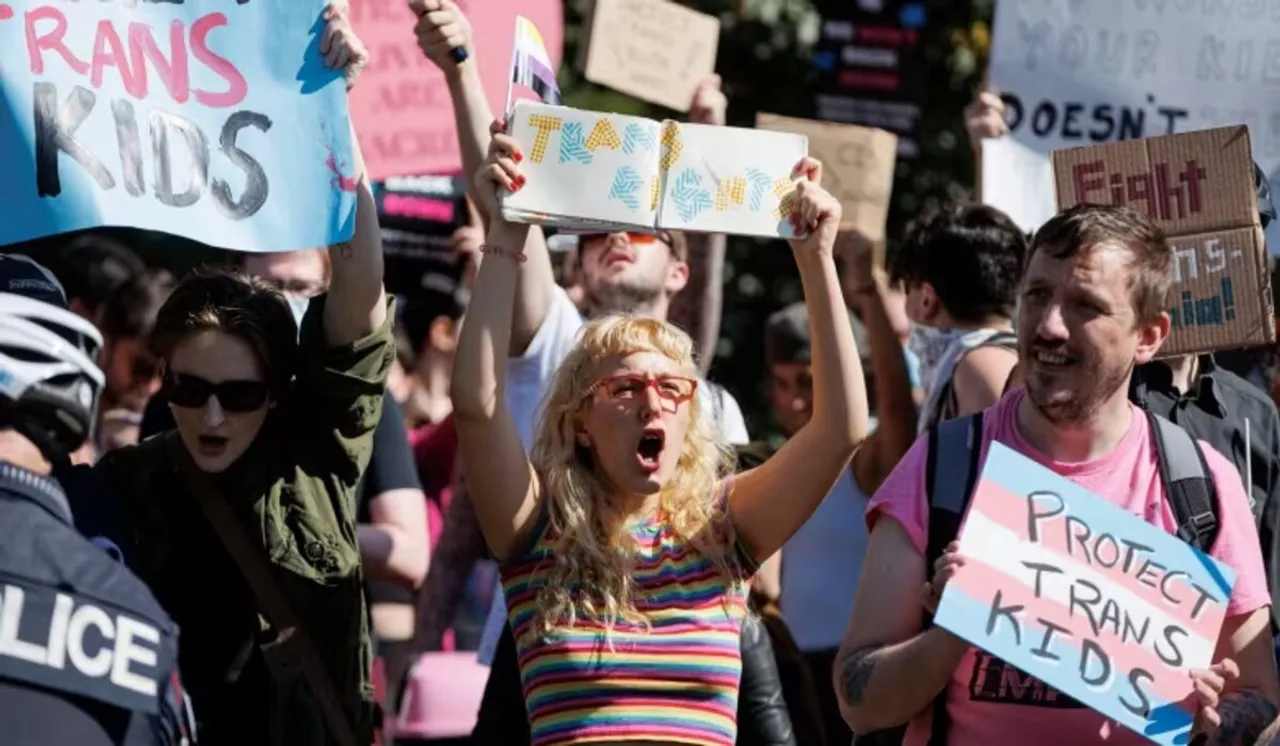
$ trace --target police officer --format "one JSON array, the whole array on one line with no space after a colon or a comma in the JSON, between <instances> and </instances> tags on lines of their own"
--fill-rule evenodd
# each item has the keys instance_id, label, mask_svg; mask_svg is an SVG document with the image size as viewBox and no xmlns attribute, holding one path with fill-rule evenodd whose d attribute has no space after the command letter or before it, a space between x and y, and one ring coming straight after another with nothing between
<instances>
[{"instance_id":1,"label":"police officer","mask_svg":"<svg viewBox=\"0 0 1280 746\"><path fill-rule=\"evenodd\" d=\"M88 438L104 378L94 361L103 341L94 326L68 311L61 285L46 269L24 257L0 254L0 741L6 744L76 744L80 746L147 746L195 742L176 667L177 629L144 584L121 564L74 530L67 496L51 476L52 464L64 460Z\"/></svg>"}]
</instances>

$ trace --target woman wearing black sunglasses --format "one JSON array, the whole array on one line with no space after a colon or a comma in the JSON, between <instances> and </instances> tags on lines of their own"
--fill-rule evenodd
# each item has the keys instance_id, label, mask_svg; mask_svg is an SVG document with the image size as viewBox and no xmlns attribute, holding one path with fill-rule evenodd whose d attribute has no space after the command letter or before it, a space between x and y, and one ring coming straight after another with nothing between
<instances>
[{"instance_id":1,"label":"woman wearing black sunglasses","mask_svg":"<svg viewBox=\"0 0 1280 746\"><path fill-rule=\"evenodd\" d=\"M158 314L150 345L163 366L163 385L177 428L106 456L95 468L128 510L134 523L132 546L123 547L128 561L181 627L180 665L193 702L202 744L332 744L362 746L372 740L371 650L362 593L354 495L368 458L394 349L376 209L353 132L358 203L353 240L329 248L333 275L328 295L312 299L299 336L292 312L282 293L267 282L231 271L197 272L182 280ZM330 67L358 69L368 57L341 10L330 6L320 46Z\"/></svg>"}]
</instances>

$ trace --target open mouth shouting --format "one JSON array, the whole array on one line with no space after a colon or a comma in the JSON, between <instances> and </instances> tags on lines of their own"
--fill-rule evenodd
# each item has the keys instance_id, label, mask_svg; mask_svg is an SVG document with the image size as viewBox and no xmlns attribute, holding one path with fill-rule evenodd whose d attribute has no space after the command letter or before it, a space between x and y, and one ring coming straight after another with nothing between
<instances>
[{"instance_id":1,"label":"open mouth shouting","mask_svg":"<svg viewBox=\"0 0 1280 746\"><path fill-rule=\"evenodd\" d=\"M651 426L645 428L639 440L636 451L637 462L641 470L648 475L659 471L661 463L661 458L665 445L665 432L659 427Z\"/></svg>"},{"instance_id":2,"label":"open mouth shouting","mask_svg":"<svg viewBox=\"0 0 1280 746\"><path fill-rule=\"evenodd\" d=\"M201 455L207 458L215 458L222 455L226 450L229 439L225 437L212 435L206 435L202 434L198 436L199 451Z\"/></svg>"}]
</instances>

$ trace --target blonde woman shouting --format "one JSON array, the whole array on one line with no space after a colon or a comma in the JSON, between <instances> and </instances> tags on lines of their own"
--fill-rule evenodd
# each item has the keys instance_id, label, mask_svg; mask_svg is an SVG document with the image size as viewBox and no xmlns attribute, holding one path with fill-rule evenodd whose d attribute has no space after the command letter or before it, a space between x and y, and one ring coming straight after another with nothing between
<instances>
[{"instance_id":1,"label":"blonde woman shouting","mask_svg":"<svg viewBox=\"0 0 1280 746\"><path fill-rule=\"evenodd\" d=\"M501 562L510 621L517 640L534 746L581 743L733 745L741 663L739 628L746 611L746 579L807 520L844 470L867 429L867 404L860 364L831 253L840 217L840 204L819 186L822 165L808 158L795 167L799 183L793 221L810 235L792 242L813 326L814 416L768 463L731 479L732 458L696 392L699 381L689 337L671 324L616 315L590 322L552 379L531 453L527 455L504 403L506 361L517 278L528 227L493 220L456 355L451 390L465 474L488 545ZM496 195L523 187L518 144L496 124L489 156L475 180L488 215L501 216Z\"/></svg>"}]
</instances>

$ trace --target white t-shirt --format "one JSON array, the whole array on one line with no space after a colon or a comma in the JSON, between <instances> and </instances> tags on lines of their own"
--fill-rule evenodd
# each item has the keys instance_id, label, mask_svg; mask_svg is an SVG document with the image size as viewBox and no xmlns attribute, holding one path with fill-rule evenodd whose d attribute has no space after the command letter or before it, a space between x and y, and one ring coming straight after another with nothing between
<instances>
[{"instance_id":1,"label":"white t-shirt","mask_svg":"<svg viewBox=\"0 0 1280 746\"><path fill-rule=\"evenodd\" d=\"M565 291L556 287L546 316L522 357L509 358L506 385L506 403L527 452L531 449L544 395L556 370L572 348L585 321ZM738 403L726 389L717 386L699 385L698 391L704 403L720 413L720 423L726 441L735 446L750 443L744 418ZM479 647L478 656L482 664L491 666L493 654L507 618L503 596L500 586L494 600ZM710 400L710 396L719 396L719 406Z\"/></svg>"}]
</instances>

